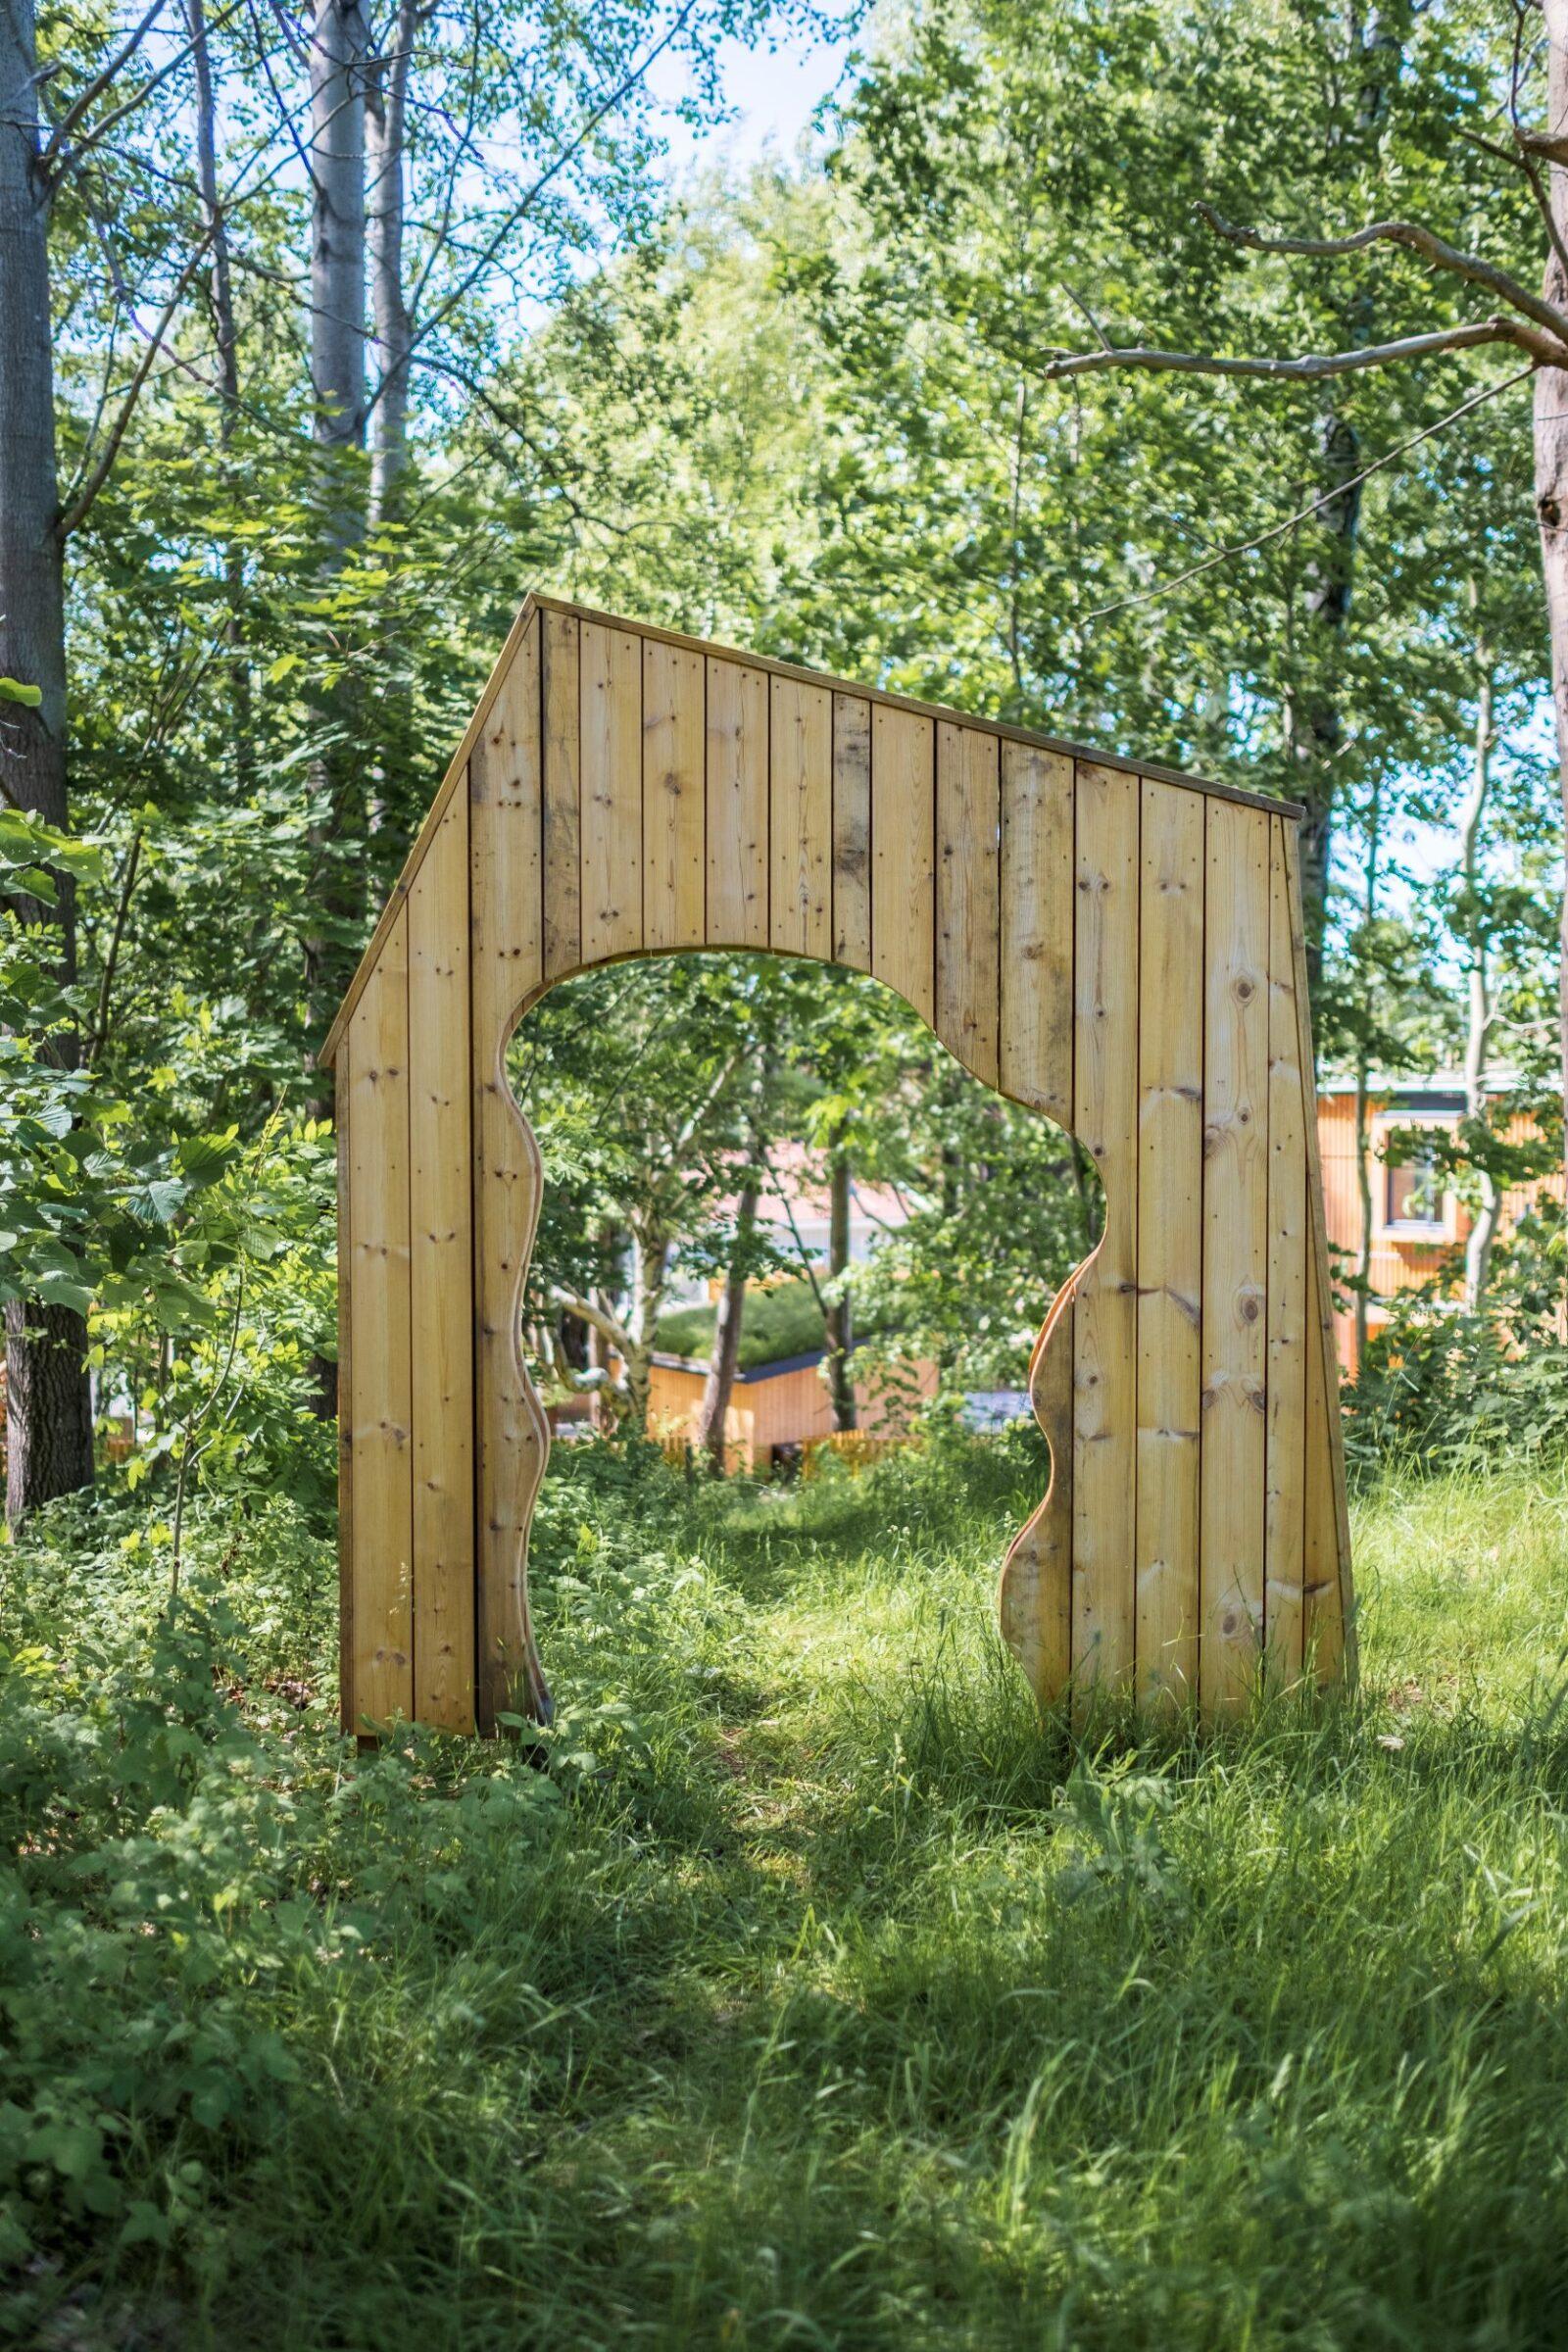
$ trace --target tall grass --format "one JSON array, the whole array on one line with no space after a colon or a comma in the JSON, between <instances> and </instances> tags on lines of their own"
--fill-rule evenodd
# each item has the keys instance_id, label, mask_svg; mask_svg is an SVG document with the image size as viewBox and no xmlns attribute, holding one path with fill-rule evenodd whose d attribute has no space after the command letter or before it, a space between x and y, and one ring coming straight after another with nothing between
<instances>
[{"instance_id":1,"label":"tall grass","mask_svg":"<svg viewBox=\"0 0 1568 2352\"><path fill-rule=\"evenodd\" d=\"M1364 1684L1355 1703L1273 1703L1221 1738L1132 1740L1113 1723L1079 1741L1037 1718L993 1632L996 1562L1040 1481L1038 1462L948 1446L793 1493L704 1486L584 1462L546 1487L539 1616L562 1710L547 1762L410 1735L359 1761L331 1734L324 1545L280 1506L256 1526L202 1531L217 1583L178 1627L158 1629L158 1547L118 1550L111 1520L77 1513L7 1559L0 1792L12 1864L0 2090L16 2337L64 2345L969 2347L1514 2347L1560 2343L1568 2298L1568 1727L1562 1695L1568 1488L1543 1471L1391 1486L1357 1503Z\"/></svg>"}]
</instances>

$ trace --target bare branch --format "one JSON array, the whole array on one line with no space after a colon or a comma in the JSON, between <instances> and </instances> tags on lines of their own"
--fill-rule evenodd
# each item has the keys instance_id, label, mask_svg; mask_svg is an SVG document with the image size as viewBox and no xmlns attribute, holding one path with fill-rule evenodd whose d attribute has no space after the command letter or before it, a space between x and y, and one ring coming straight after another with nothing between
<instances>
[{"instance_id":1,"label":"bare branch","mask_svg":"<svg viewBox=\"0 0 1568 2352\"><path fill-rule=\"evenodd\" d=\"M1121 368L1253 379L1309 382L1454 351L1500 343L1525 351L1536 367L1568 368L1568 319L1560 338L1548 337L1515 319L1495 318L1330 354L1310 354L1288 359L1235 358L1136 346L1077 354L1061 353L1046 362L1042 371L1048 381Z\"/></svg>"},{"instance_id":2,"label":"bare branch","mask_svg":"<svg viewBox=\"0 0 1568 2352\"><path fill-rule=\"evenodd\" d=\"M1268 236L1257 230L1228 222L1208 203L1200 201L1194 208L1215 233L1230 245L1269 255L1331 259L1363 251L1378 243L1391 243L1414 252L1439 270L1481 287L1561 341L1568 341L1568 316L1499 267L1450 245L1420 223L1395 220L1377 220L1344 237L1323 238Z\"/></svg>"}]
</instances>

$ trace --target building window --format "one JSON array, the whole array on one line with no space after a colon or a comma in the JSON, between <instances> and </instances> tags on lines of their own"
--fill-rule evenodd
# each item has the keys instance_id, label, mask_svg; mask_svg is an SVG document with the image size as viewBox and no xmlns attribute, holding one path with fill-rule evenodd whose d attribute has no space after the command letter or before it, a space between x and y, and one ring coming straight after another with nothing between
<instances>
[{"instance_id":1,"label":"building window","mask_svg":"<svg viewBox=\"0 0 1568 2352\"><path fill-rule=\"evenodd\" d=\"M1399 1161L1385 1164L1385 1224L1388 1229L1443 1234L1446 1233L1446 1202L1433 1150L1421 1147Z\"/></svg>"}]
</instances>

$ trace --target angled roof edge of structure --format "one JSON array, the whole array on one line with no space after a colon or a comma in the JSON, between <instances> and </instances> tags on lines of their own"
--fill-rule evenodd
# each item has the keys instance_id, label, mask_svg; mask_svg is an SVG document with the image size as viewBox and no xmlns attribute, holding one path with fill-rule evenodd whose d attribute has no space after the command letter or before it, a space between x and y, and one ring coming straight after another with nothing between
<instances>
[{"instance_id":1,"label":"angled roof edge of structure","mask_svg":"<svg viewBox=\"0 0 1568 2352\"><path fill-rule=\"evenodd\" d=\"M365 950L316 1060L318 1067L330 1066L363 989L466 763L521 638L535 613L549 612L634 633L646 639L703 655L738 662L766 673L1040 748L1083 762L1138 775L1298 820L1306 812L1300 803L1270 797L1149 761L1143 761L1028 728L789 662L775 658L532 591L524 600Z\"/></svg>"}]
</instances>

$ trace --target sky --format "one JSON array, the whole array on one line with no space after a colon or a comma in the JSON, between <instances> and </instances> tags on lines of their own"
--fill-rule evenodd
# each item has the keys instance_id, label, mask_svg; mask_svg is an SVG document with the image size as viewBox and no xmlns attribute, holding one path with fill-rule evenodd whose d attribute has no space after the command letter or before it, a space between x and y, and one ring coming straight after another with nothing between
<instances>
[{"instance_id":1,"label":"sky","mask_svg":"<svg viewBox=\"0 0 1568 2352\"><path fill-rule=\"evenodd\" d=\"M692 170L722 161L743 168L771 147L788 157L810 124L813 109L834 90L849 65L853 44L847 37L820 43L790 34L773 50L729 40L719 51L722 85L732 120L695 132L679 122L668 123L668 174L678 180ZM654 89L666 100L679 96L683 81L678 70L651 77Z\"/></svg>"}]
</instances>

